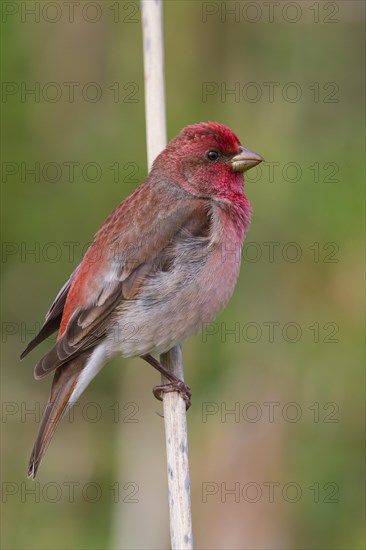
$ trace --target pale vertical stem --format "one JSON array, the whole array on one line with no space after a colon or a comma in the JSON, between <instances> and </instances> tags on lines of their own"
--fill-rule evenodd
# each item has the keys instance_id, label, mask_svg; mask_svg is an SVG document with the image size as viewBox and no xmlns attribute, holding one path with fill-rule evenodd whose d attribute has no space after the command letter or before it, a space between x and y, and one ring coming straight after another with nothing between
<instances>
[{"instance_id":1,"label":"pale vertical stem","mask_svg":"<svg viewBox=\"0 0 366 550\"><path fill-rule=\"evenodd\" d=\"M185 401L178 392L171 392L163 394L163 401L166 441L171 545L173 550L193 550L193 537L192 528L190 483L188 453L188 439ZM162 0L141 0L143 33L146 122L148 163L150 169L154 159L164 148L166 144L166 127L163 46ZM183 367L181 347L177 346L160 357L161 363L177 376L183 380Z\"/></svg>"},{"instance_id":2,"label":"pale vertical stem","mask_svg":"<svg viewBox=\"0 0 366 550\"><path fill-rule=\"evenodd\" d=\"M141 0L143 33L144 70L145 92L145 109L146 125L148 165L150 169L153 162L157 155L165 148L167 139L166 134L165 88L164 73L163 38L162 11L162 4L161 0Z\"/></svg>"},{"instance_id":3,"label":"pale vertical stem","mask_svg":"<svg viewBox=\"0 0 366 550\"><path fill-rule=\"evenodd\" d=\"M186 412L186 403L179 393L175 392L163 393L163 401L166 443L169 498L170 528L171 545L173 550L193 550L193 536L191 510L191 500L189 466L188 439ZM165 354L160 356L161 363L182 380L184 379L183 373L182 350L180 344ZM168 381L163 379L163 384Z\"/></svg>"}]
</instances>

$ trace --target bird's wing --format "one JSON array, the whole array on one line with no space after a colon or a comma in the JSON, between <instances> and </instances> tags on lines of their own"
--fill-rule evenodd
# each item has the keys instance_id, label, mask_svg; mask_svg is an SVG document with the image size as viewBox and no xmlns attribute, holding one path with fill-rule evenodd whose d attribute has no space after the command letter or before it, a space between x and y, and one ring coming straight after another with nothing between
<instances>
[{"instance_id":1,"label":"bird's wing","mask_svg":"<svg viewBox=\"0 0 366 550\"><path fill-rule=\"evenodd\" d=\"M71 275L67 282L66 282L57 295L45 317L45 321L39 332L22 353L20 357L22 359L39 344L55 332L59 328L61 321L64 308L69 290L70 290L71 284L78 270L79 266L78 266Z\"/></svg>"},{"instance_id":2,"label":"bird's wing","mask_svg":"<svg viewBox=\"0 0 366 550\"><path fill-rule=\"evenodd\" d=\"M135 299L147 278L162 269L168 270L174 256L174 245L177 235L188 234L194 237L206 237L210 220L206 200L187 198L181 199L178 205L174 197L166 205L164 201L164 215L151 217L151 204L143 204L136 213L142 223L136 224L136 220L130 220L130 227L123 227L123 217L131 206L128 201L124 201L105 223L83 260L69 290L65 306L58 340L54 347L39 361L35 368L35 378L40 378L89 349L105 338L107 332L113 324L113 312L123 301ZM87 255L94 245L97 259L92 263ZM125 253L132 244L133 254ZM135 232L138 226L140 233Z\"/></svg>"}]
</instances>

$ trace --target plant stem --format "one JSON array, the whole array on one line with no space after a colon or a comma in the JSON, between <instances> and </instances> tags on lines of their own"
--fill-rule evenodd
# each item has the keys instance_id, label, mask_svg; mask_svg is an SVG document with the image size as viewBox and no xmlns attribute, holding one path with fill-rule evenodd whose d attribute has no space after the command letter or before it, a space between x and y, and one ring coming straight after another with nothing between
<instances>
[{"instance_id":1,"label":"plant stem","mask_svg":"<svg viewBox=\"0 0 366 550\"><path fill-rule=\"evenodd\" d=\"M193 542L188 448L188 439L185 401L178 392L163 393L163 401L167 456L167 464L169 499L170 527L171 546L173 550L193 550ZM141 0L144 56L145 100L148 164L150 169L154 158L166 147L166 128L164 74L162 10L162 0ZM160 357L161 363L182 380L184 379L181 345L178 345ZM167 383L164 378L162 383Z\"/></svg>"}]
</instances>

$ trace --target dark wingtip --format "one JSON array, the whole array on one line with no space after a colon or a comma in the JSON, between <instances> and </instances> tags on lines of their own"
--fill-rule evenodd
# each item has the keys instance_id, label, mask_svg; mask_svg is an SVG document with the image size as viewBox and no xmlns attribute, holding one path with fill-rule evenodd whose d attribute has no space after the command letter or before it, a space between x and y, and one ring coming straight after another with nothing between
<instances>
[{"instance_id":1,"label":"dark wingtip","mask_svg":"<svg viewBox=\"0 0 366 550\"><path fill-rule=\"evenodd\" d=\"M36 471L37 471L34 464L33 463L29 465L28 469L28 473L27 477L30 479L35 479L36 475Z\"/></svg>"},{"instance_id":2,"label":"dark wingtip","mask_svg":"<svg viewBox=\"0 0 366 550\"><path fill-rule=\"evenodd\" d=\"M34 338L27 346L20 356L20 360L22 360L36 347L37 343L37 338Z\"/></svg>"},{"instance_id":3,"label":"dark wingtip","mask_svg":"<svg viewBox=\"0 0 366 550\"><path fill-rule=\"evenodd\" d=\"M39 460L36 459L35 456L34 450L33 450L29 461L28 470L28 478L31 479L35 479L38 470L39 464Z\"/></svg>"},{"instance_id":4,"label":"dark wingtip","mask_svg":"<svg viewBox=\"0 0 366 550\"><path fill-rule=\"evenodd\" d=\"M29 352L27 347L21 354L20 356L20 360L23 360Z\"/></svg>"}]
</instances>

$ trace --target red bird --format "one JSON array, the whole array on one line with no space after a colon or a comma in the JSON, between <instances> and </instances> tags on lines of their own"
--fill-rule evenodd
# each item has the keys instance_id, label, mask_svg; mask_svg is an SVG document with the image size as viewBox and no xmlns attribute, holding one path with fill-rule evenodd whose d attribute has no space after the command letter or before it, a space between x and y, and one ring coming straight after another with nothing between
<instances>
[{"instance_id":1,"label":"red bird","mask_svg":"<svg viewBox=\"0 0 366 550\"><path fill-rule=\"evenodd\" d=\"M251 208L243 188L243 172L263 161L261 156L241 146L238 138L230 129L219 123L201 123L185 127L155 160L147 179L112 212L101 227L83 259L59 293L46 316L44 325L22 354L22 358L42 341L59 328L57 343L35 366L35 379L41 378L50 372L55 371L50 397L42 419L38 435L30 458L28 475L34 479L42 458L63 415L79 397L94 377L111 358L120 355L124 357L140 356L166 375L172 384L156 387L154 392L157 397L163 391L180 390L189 405L190 390L184 383L172 375L152 356L164 353L183 340L201 330L203 325L211 321L228 302L238 278L242 244L251 219Z\"/></svg>"}]
</instances>

